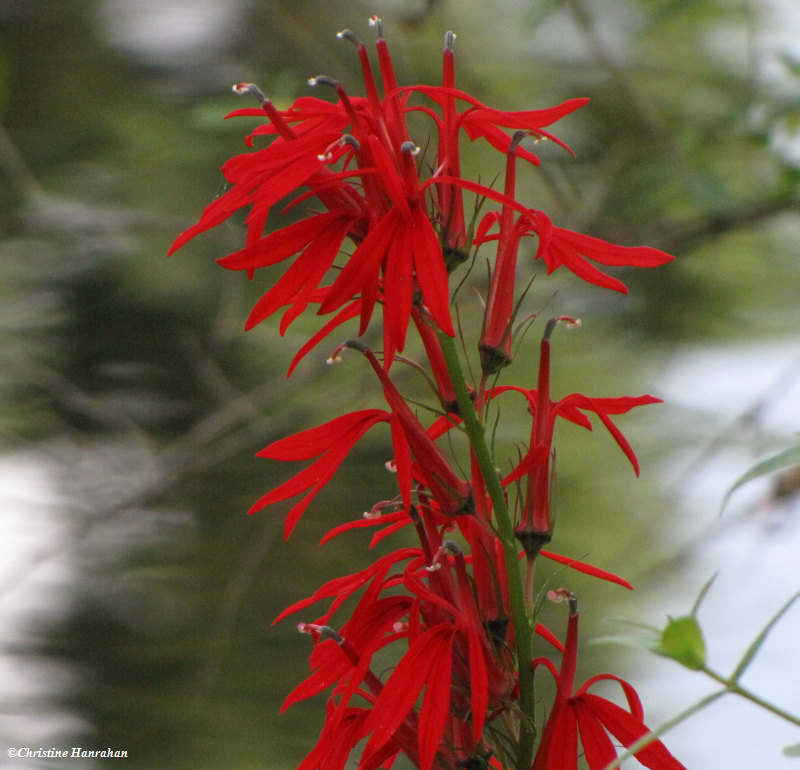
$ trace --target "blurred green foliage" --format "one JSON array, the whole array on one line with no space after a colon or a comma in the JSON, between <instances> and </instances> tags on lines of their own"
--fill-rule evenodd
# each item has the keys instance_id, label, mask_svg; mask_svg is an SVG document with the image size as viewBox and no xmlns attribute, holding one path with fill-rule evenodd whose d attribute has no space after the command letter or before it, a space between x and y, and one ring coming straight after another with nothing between
<instances>
[{"instance_id":1,"label":"blurred green foliage","mask_svg":"<svg viewBox=\"0 0 800 770\"><path fill-rule=\"evenodd\" d=\"M584 94L593 101L556 131L575 149L576 158L545 144L542 167L520 173L521 192L559 224L627 244L647 243L680 256L663 270L624 276L632 295L609 297L560 273L535 283L527 311L584 316L582 332L556 335L553 357L556 394L583 390L596 395L657 391L656 364L688 341L776 336L796 330L797 168L770 148L775 121L798 118L798 104L763 82L755 41L759 17L717 0L505 3L500 13L476 3L255 2L231 6L234 32L209 49L195 48L184 59L149 57L109 41L107 19L137 11L135 0L12 0L0 6L0 251L1 433L6 450L69 448L61 461L75 499L69 547L83 568L65 622L44 627L26 656L65 662L81 673L77 687L58 697L90 727L72 741L129 748L128 768L291 768L310 749L322 716L323 702L302 703L278 718L279 703L304 674L310 644L287 623L269 626L280 609L330 578L365 566L367 536L356 534L318 549L320 535L391 493L386 435L369 436L312 506L290 543L283 543L281 509L245 517L251 502L293 471L254 458L254 452L276 438L359 405L381 404L367 369L348 359L336 371L324 368L325 348L307 358L290 381L284 374L296 347L316 328L314 319L302 320L281 339L270 322L245 335L242 321L265 284L218 270L212 260L239 247L243 228L234 220L164 260L169 244L221 189L220 163L243 148L250 122L220 120L241 104L227 91L232 80L256 80L279 105L305 92L305 77L325 72L355 85L359 72L351 47L336 41L335 32L348 25L366 39L368 13L381 12L402 82L439 81L441 34L456 29L458 85L501 108L534 108ZM659 559L659 545L649 536L665 510L651 479L636 482L606 437L566 428L559 438L559 551L633 576ZM662 450L640 416L623 423L646 467ZM489 181L502 171L495 155L476 144L464 171ZM514 368L514 379L535 381L535 324ZM618 601L614 589L569 576L585 601ZM502 422L496 441L510 450L529 438ZM460 309L465 326L474 330L480 308L465 292ZM425 395L412 375L397 373L405 392ZM109 463L126 483L106 490ZM786 76L797 86L797 61L786 60Z\"/></svg>"}]
</instances>

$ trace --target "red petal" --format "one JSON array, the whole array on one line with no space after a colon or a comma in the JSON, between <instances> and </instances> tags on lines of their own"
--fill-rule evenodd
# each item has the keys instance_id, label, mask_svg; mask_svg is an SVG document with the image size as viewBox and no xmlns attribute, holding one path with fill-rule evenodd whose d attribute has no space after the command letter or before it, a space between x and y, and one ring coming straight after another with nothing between
<instances>
[{"instance_id":1,"label":"red petal","mask_svg":"<svg viewBox=\"0 0 800 770\"><path fill-rule=\"evenodd\" d=\"M418 208L413 211L412 222L412 246L417 279L429 310L440 329L450 336L455 336L449 309L449 297L448 278L440 243L430 222L424 212Z\"/></svg>"},{"instance_id":2,"label":"red petal","mask_svg":"<svg viewBox=\"0 0 800 770\"><path fill-rule=\"evenodd\" d=\"M327 228L313 242L312 241L268 293L262 296L252 310L246 322L245 329L249 330L276 311L280 307L294 300L299 306L301 313L309 303L311 294L330 268L340 250L342 241L350 228L350 221L337 221ZM297 297L304 287L303 296Z\"/></svg>"},{"instance_id":3,"label":"red petal","mask_svg":"<svg viewBox=\"0 0 800 770\"><path fill-rule=\"evenodd\" d=\"M367 409L340 416L322 425L302 431L272 443L258 453L257 457L287 461L310 459L319 455L334 444L341 441L352 431L363 432L376 422L388 420L388 413L378 409Z\"/></svg>"},{"instance_id":4,"label":"red petal","mask_svg":"<svg viewBox=\"0 0 800 770\"><path fill-rule=\"evenodd\" d=\"M384 320L384 367L388 369L396 351L403 351L410 317L413 295L413 260L410 236L406 228L398 227L396 233L396 238L390 249L385 262L384 280L386 297L383 310Z\"/></svg>"},{"instance_id":5,"label":"red petal","mask_svg":"<svg viewBox=\"0 0 800 770\"><path fill-rule=\"evenodd\" d=\"M386 744L411 711L432 670L439 667L443 657L451 654L453 627L448 624L439 624L422 633L409 648L398 664L375 703L365 728L374 731L364 750L363 758L367 758ZM426 758L430 753L430 746L435 736L430 730L425 735L425 745L420 731L420 750L426 753ZM443 698L442 693L438 692L436 697ZM441 733L436 742L436 747L441 737Z\"/></svg>"},{"instance_id":6,"label":"red petal","mask_svg":"<svg viewBox=\"0 0 800 770\"><path fill-rule=\"evenodd\" d=\"M628 266L651 267L659 266L673 260L675 256L651 247L629 247L613 244L598 238L562 228L555 228L558 239L571 246L576 251L594 260L607 265L620 266Z\"/></svg>"},{"instance_id":7,"label":"red petal","mask_svg":"<svg viewBox=\"0 0 800 770\"><path fill-rule=\"evenodd\" d=\"M425 695L420 717L419 732L420 770L429 770L433 764L446 725L450 704L453 634L445 632L440 643L441 650L431 652L431 657L434 662L431 666L431 672L425 684Z\"/></svg>"},{"instance_id":8,"label":"red petal","mask_svg":"<svg viewBox=\"0 0 800 770\"><path fill-rule=\"evenodd\" d=\"M320 235L331 223L342 218L342 212L331 212L310 217L294 224L273 232L261 239L255 244L217 260L220 265L230 270L254 269L275 264L298 252Z\"/></svg>"},{"instance_id":9,"label":"red petal","mask_svg":"<svg viewBox=\"0 0 800 770\"><path fill-rule=\"evenodd\" d=\"M589 770L602 770L617 757L617 752L603 727L597 720L593 713L581 701L577 700L572 703L578 724L581 740Z\"/></svg>"},{"instance_id":10,"label":"red petal","mask_svg":"<svg viewBox=\"0 0 800 770\"><path fill-rule=\"evenodd\" d=\"M476 633L468 634L469 649L469 665L471 700L473 727L473 737L477 743L482 733L488 705L489 693L488 673L481 638Z\"/></svg>"},{"instance_id":11,"label":"red petal","mask_svg":"<svg viewBox=\"0 0 800 770\"><path fill-rule=\"evenodd\" d=\"M398 209L392 209L383 216L359 245L334 283L319 310L320 314L331 312L363 291L365 285L379 274L380 268L399 221Z\"/></svg>"},{"instance_id":12,"label":"red petal","mask_svg":"<svg viewBox=\"0 0 800 770\"><path fill-rule=\"evenodd\" d=\"M539 553L544 557L565 565L575 570L619 585L629 589L633 591L633 586L627 581L621 577L584 562L559 555L543 549Z\"/></svg>"},{"instance_id":13,"label":"red petal","mask_svg":"<svg viewBox=\"0 0 800 770\"><path fill-rule=\"evenodd\" d=\"M286 376L290 376L297 365L308 353L335 329L343 323L359 315L361 306L361 300L357 299L344 307L334 318L329 321L302 346L292 360L292 361Z\"/></svg>"},{"instance_id":14,"label":"red petal","mask_svg":"<svg viewBox=\"0 0 800 770\"><path fill-rule=\"evenodd\" d=\"M619 706L598 696L586 693L581 698L581 702L588 706L605 728L627 748L650 730L647 726ZM684 766L674 758L661 741L655 740L644 748L635 754L637 760L652 770L687 770Z\"/></svg>"}]
</instances>

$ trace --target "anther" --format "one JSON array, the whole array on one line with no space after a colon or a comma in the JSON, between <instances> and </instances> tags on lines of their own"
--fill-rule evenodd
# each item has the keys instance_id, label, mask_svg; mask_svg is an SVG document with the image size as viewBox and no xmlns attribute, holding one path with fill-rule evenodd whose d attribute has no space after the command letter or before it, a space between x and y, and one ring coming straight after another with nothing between
<instances>
[{"instance_id":1,"label":"anther","mask_svg":"<svg viewBox=\"0 0 800 770\"><path fill-rule=\"evenodd\" d=\"M360 149L360 144L357 139L353 136L349 134L345 134L341 139L342 142L349 145L357 151L361 150Z\"/></svg>"},{"instance_id":2,"label":"anther","mask_svg":"<svg viewBox=\"0 0 800 770\"><path fill-rule=\"evenodd\" d=\"M315 87L319 85L324 85L329 86L335 89L339 88L339 82L331 77L324 75L314 77L310 78L306 81L309 86Z\"/></svg>"},{"instance_id":3,"label":"anther","mask_svg":"<svg viewBox=\"0 0 800 770\"><path fill-rule=\"evenodd\" d=\"M307 634L317 633L323 639L332 639L339 644L343 643L344 639L336 630L329 626L325 625L320 625L312 623L304 623L302 622L297 624L297 630L302 633L309 633Z\"/></svg>"},{"instance_id":4,"label":"anther","mask_svg":"<svg viewBox=\"0 0 800 770\"><path fill-rule=\"evenodd\" d=\"M414 156L418 155L421 150L422 149L412 141L404 141L401 145L401 152Z\"/></svg>"},{"instance_id":5,"label":"anther","mask_svg":"<svg viewBox=\"0 0 800 770\"><path fill-rule=\"evenodd\" d=\"M566 589L561 588L559 589L551 590L547 592L547 597L550 601L559 602L568 601L569 605L569 612L572 617L578 614L578 607L577 596L573 593Z\"/></svg>"},{"instance_id":6,"label":"anther","mask_svg":"<svg viewBox=\"0 0 800 770\"><path fill-rule=\"evenodd\" d=\"M341 362L341 354L344 348L355 348L360 350L362 348L356 347L361 344L354 340L347 340L336 347L329 358L325 362L330 365Z\"/></svg>"},{"instance_id":7,"label":"anther","mask_svg":"<svg viewBox=\"0 0 800 770\"><path fill-rule=\"evenodd\" d=\"M455 42L457 35L452 31L447 31L444 36L444 48L447 50L453 51Z\"/></svg>"},{"instance_id":8,"label":"anther","mask_svg":"<svg viewBox=\"0 0 800 770\"><path fill-rule=\"evenodd\" d=\"M441 549L454 556L460 555L462 552L458 545L451 541L447 540L442 543Z\"/></svg>"},{"instance_id":9,"label":"anther","mask_svg":"<svg viewBox=\"0 0 800 770\"><path fill-rule=\"evenodd\" d=\"M581 328L582 323L581 319L565 315L549 319L546 325L543 337L545 340L549 340L557 324L561 323L565 323L569 329Z\"/></svg>"},{"instance_id":10,"label":"anther","mask_svg":"<svg viewBox=\"0 0 800 770\"><path fill-rule=\"evenodd\" d=\"M268 101L264 94L258 86L253 83L241 82L233 85L232 89L236 94L241 95L251 94L256 97L260 104L263 104Z\"/></svg>"},{"instance_id":11,"label":"anther","mask_svg":"<svg viewBox=\"0 0 800 770\"><path fill-rule=\"evenodd\" d=\"M507 152L511 154L515 153L517 148L521 142L529 133L525 131L516 131L513 136Z\"/></svg>"},{"instance_id":12,"label":"anther","mask_svg":"<svg viewBox=\"0 0 800 770\"><path fill-rule=\"evenodd\" d=\"M381 518L383 511L396 508L397 506L396 502L392 500L385 500L375 503L369 511L363 511L362 518L370 520Z\"/></svg>"},{"instance_id":13,"label":"anther","mask_svg":"<svg viewBox=\"0 0 800 770\"><path fill-rule=\"evenodd\" d=\"M337 38L347 40L352 43L357 47L361 47L362 43L351 29L345 29L337 33Z\"/></svg>"},{"instance_id":14,"label":"anther","mask_svg":"<svg viewBox=\"0 0 800 770\"><path fill-rule=\"evenodd\" d=\"M325 162L329 161L333 159L333 150L344 146L345 145L349 145L357 151L360 150L360 144L352 135L346 134L337 140L329 145L324 152L317 155L318 160Z\"/></svg>"},{"instance_id":15,"label":"anther","mask_svg":"<svg viewBox=\"0 0 800 770\"><path fill-rule=\"evenodd\" d=\"M384 38L383 29L383 23L381 18L377 15L373 15L368 19L369 26L376 30L376 35L379 40Z\"/></svg>"}]
</instances>

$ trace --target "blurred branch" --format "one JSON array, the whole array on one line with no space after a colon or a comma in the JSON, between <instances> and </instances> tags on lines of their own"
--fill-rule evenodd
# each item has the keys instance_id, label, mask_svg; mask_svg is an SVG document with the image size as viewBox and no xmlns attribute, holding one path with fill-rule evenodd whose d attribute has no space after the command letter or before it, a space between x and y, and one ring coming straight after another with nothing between
<instances>
[{"instance_id":1,"label":"blurred branch","mask_svg":"<svg viewBox=\"0 0 800 770\"><path fill-rule=\"evenodd\" d=\"M4 126L0 123L0 166L12 182L23 199L27 200L44 195L44 191L40 184L28 167Z\"/></svg>"},{"instance_id":2,"label":"blurred branch","mask_svg":"<svg viewBox=\"0 0 800 770\"><path fill-rule=\"evenodd\" d=\"M733 436L740 435L743 428L751 428L756 427L762 413L774 399L787 391L789 384L800 376L800 357L796 357L763 391L760 395L718 432L706 445L701 452L677 478L672 487L671 495L679 499L682 491L688 488L688 481L701 473L703 469L714 456L730 444Z\"/></svg>"},{"instance_id":3,"label":"blurred branch","mask_svg":"<svg viewBox=\"0 0 800 770\"><path fill-rule=\"evenodd\" d=\"M655 238L662 247L673 253L685 253L698 247L707 241L727 234L734 231L757 225L777 215L797 209L800 198L795 190L785 190L774 194L768 198L752 203L730 208L727 212L719 212L702 220L689 223L666 225L660 235L656 233Z\"/></svg>"},{"instance_id":4,"label":"blurred branch","mask_svg":"<svg viewBox=\"0 0 800 770\"><path fill-rule=\"evenodd\" d=\"M567 0L568 5L577 23L589 42L595 56L616 82L618 87L638 114L643 124L669 148L676 157L681 157L681 153L670 132L656 109L636 85L625 69L618 65L615 57L600 36L585 0Z\"/></svg>"}]
</instances>

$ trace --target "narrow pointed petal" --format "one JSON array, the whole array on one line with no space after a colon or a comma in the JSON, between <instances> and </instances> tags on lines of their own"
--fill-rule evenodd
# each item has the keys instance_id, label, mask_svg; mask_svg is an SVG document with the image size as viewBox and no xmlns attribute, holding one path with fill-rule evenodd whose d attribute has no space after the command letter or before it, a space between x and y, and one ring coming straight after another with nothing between
<instances>
[{"instance_id":1,"label":"narrow pointed petal","mask_svg":"<svg viewBox=\"0 0 800 770\"><path fill-rule=\"evenodd\" d=\"M633 586L628 581L621 577L584 562L557 554L547 550L543 549L539 552L541 556L565 565L572 569L624 587L633 590Z\"/></svg>"},{"instance_id":2,"label":"narrow pointed petal","mask_svg":"<svg viewBox=\"0 0 800 770\"><path fill-rule=\"evenodd\" d=\"M420 770L430 770L442 737L449 712L450 704L453 634L443 635L440 650L430 652L436 656L425 685L425 694L420 719L419 736Z\"/></svg>"},{"instance_id":3,"label":"narrow pointed petal","mask_svg":"<svg viewBox=\"0 0 800 770\"><path fill-rule=\"evenodd\" d=\"M581 702L587 706L608 731L626 747L630 746L637 740L649 732L649 728L625 710L613 703L603 698L587 693L581 697ZM635 754L637 760L652 770L687 770L684 766L669 752L661 741L655 740Z\"/></svg>"},{"instance_id":4,"label":"narrow pointed petal","mask_svg":"<svg viewBox=\"0 0 800 770\"><path fill-rule=\"evenodd\" d=\"M261 297L252 310L245 324L245 329L249 330L283 306L295 301L300 312L306 308L310 301L311 292L315 289L333 264L351 224L345 220L333 223L310 244L276 283L271 290Z\"/></svg>"},{"instance_id":5,"label":"narrow pointed petal","mask_svg":"<svg viewBox=\"0 0 800 770\"><path fill-rule=\"evenodd\" d=\"M361 242L332 286L327 296L321 304L319 312L323 314L333 311L362 292L370 280L378 275L383 261L399 223L399 214L396 209L392 209L374 225L365 239Z\"/></svg>"},{"instance_id":6,"label":"narrow pointed petal","mask_svg":"<svg viewBox=\"0 0 800 770\"><path fill-rule=\"evenodd\" d=\"M448 278L440 243L430 222L422 209L418 208L413 212L412 225L412 245L416 276L426 304L438 327L449 336L455 336L449 309L449 299Z\"/></svg>"}]
</instances>

